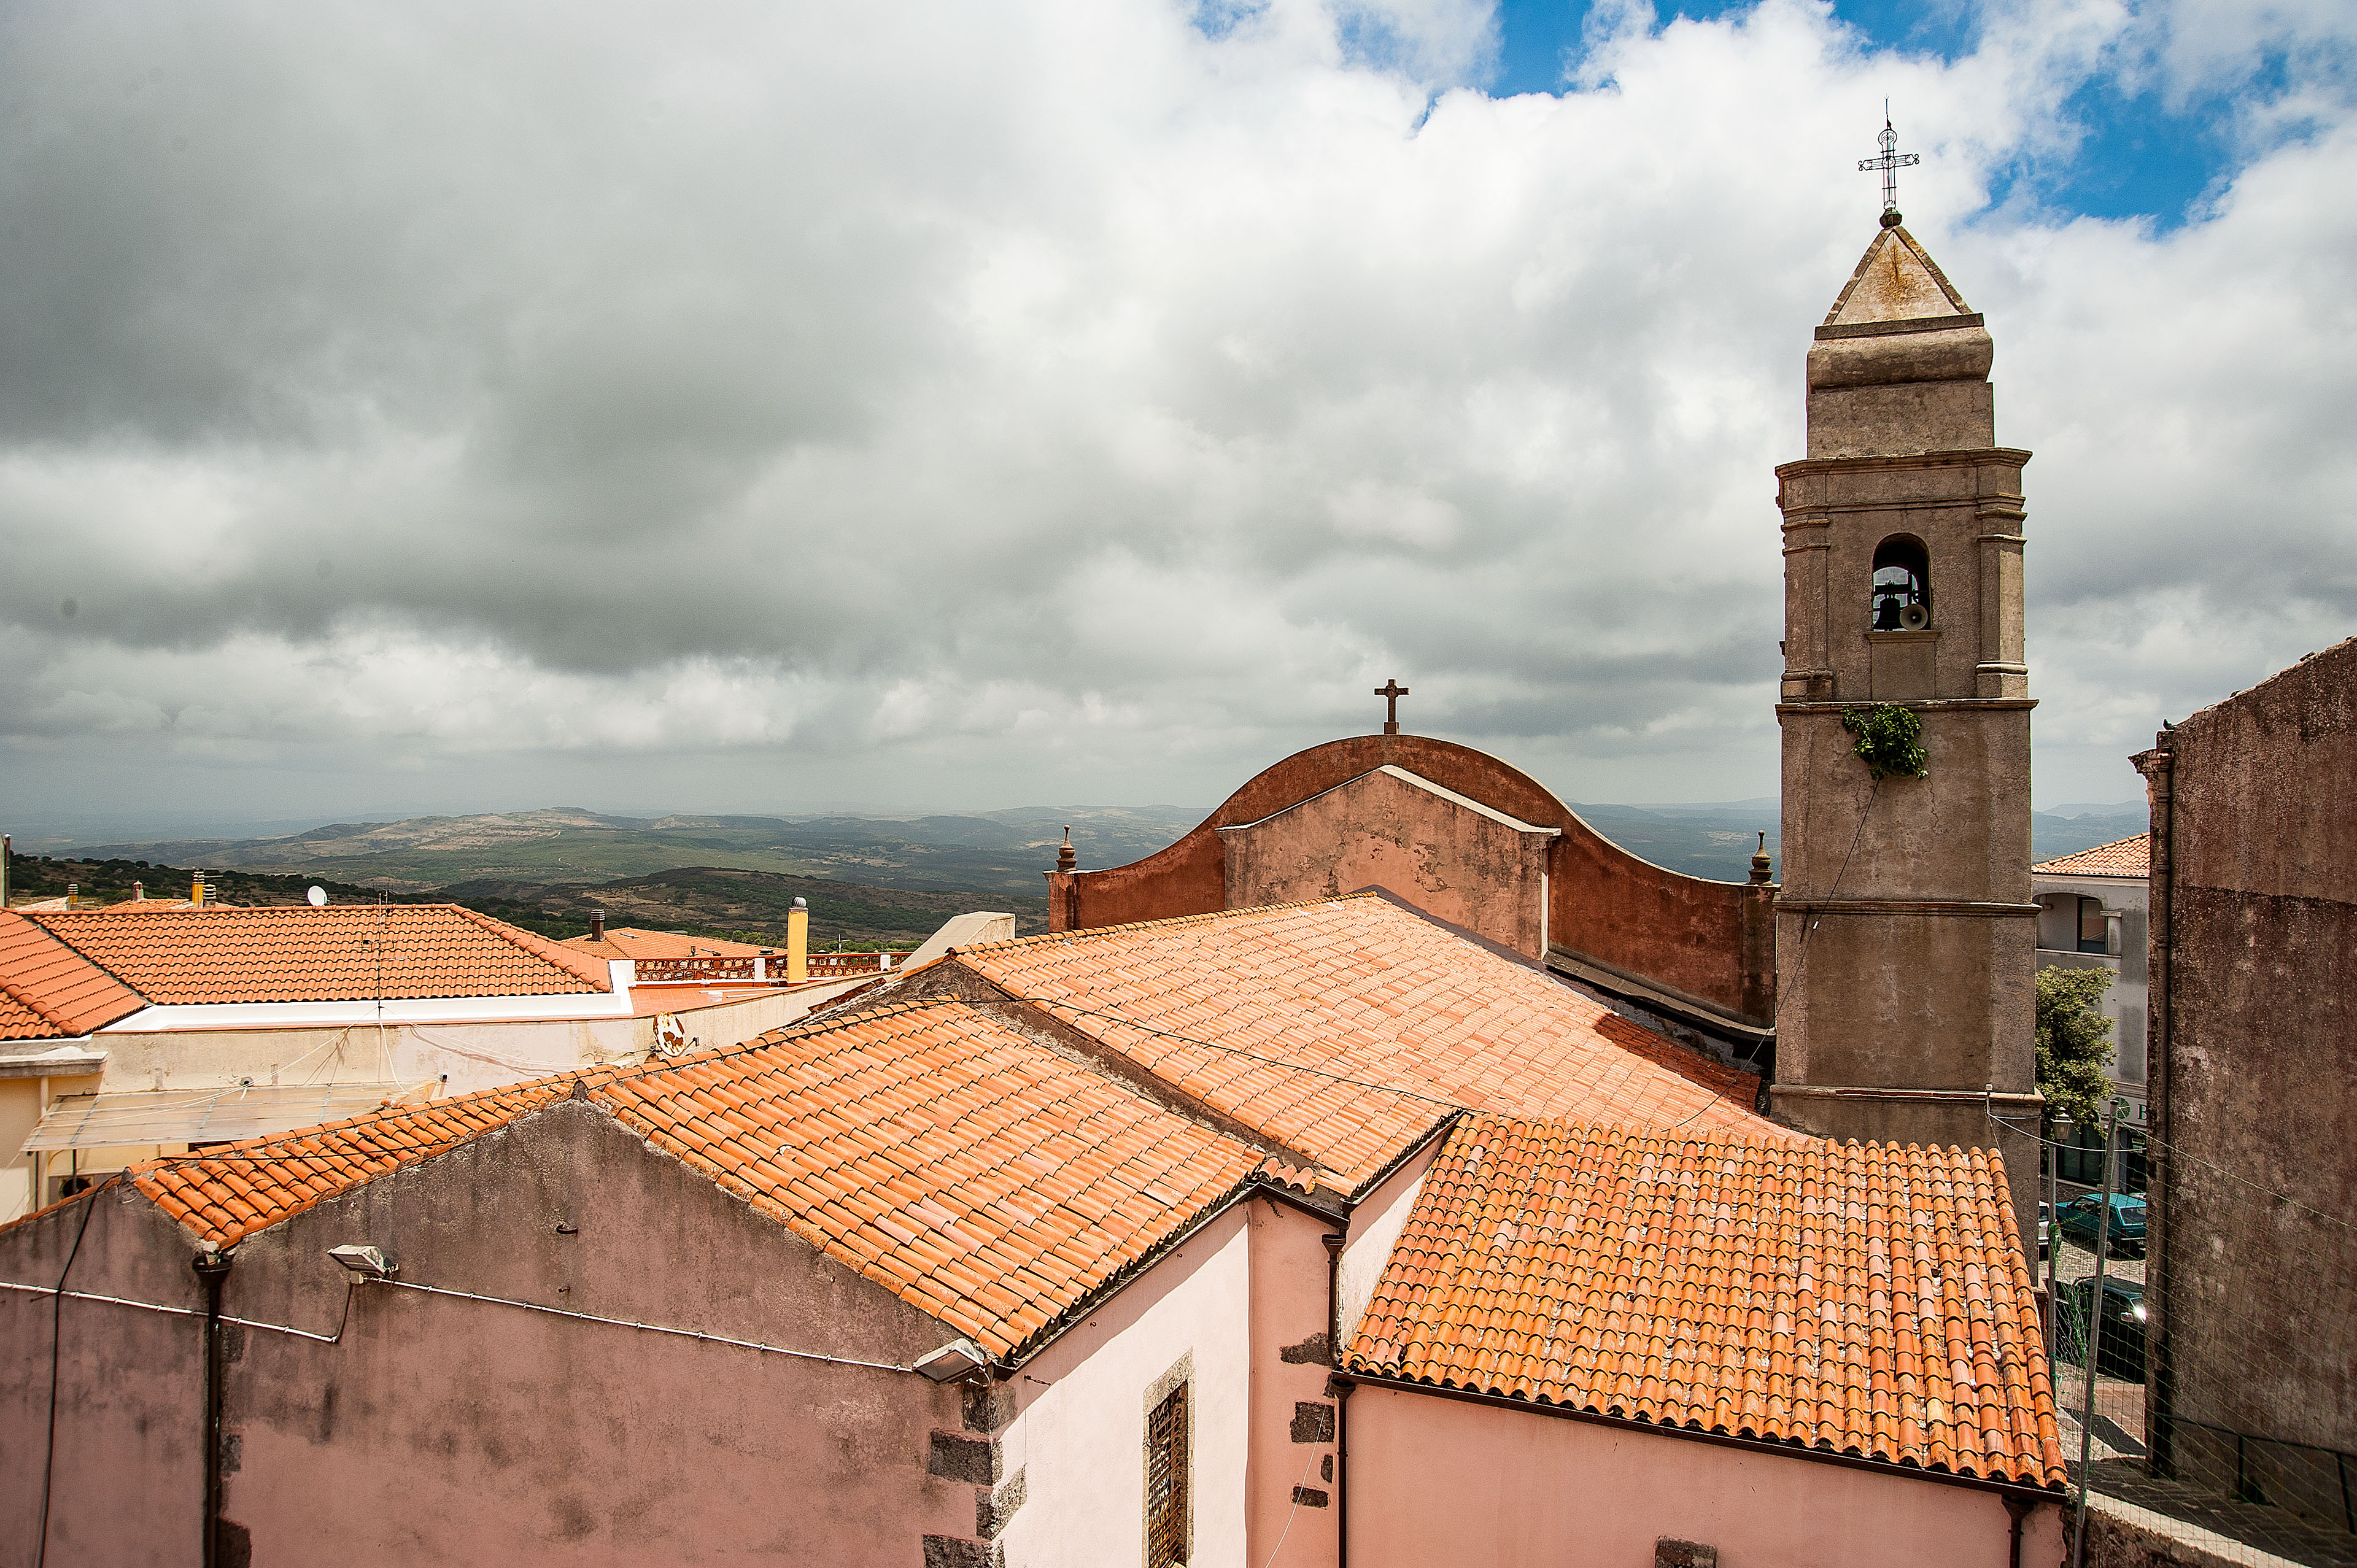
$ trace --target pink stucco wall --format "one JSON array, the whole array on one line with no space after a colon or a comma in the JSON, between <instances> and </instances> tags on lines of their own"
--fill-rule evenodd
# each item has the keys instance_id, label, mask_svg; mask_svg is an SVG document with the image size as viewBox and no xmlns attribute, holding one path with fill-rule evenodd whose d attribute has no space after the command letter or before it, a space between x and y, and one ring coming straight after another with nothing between
<instances>
[{"instance_id":1,"label":"pink stucco wall","mask_svg":"<svg viewBox=\"0 0 2357 1568\"><path fill-rule=\"evenodd\" d=\"M1664 1536L1715 1546L1724 1568L2007 1568L2010 1521L2002 1498L1989 1491L1374 1386L1361 1386L1350 1400L1348 1497L1351 1568L1647 1568ZM2023 1568L2052 1568L2062 1560L2064 1536L2060 1503L2040 1503L2024 1523Z\"/></svg>"},{"instance_id":2,"label":"pink stucco wall","mask_svg":"<svg viewBox=\"0 0 2357 1568\"><path fill-rule=\"evenodd\" d=\"M975 1534L974 1487L928 1473L930 1434L960 1427L961 1391L905 1373L840 1367L379 1286L360 1286L339 1345L250 1330L231 1334L225 1385L224 1516L247 1532L254 1566L563 1560L571 1564L921 1563L923 1536ZM336 1328L349 1286L325 1250L349 1240L383 1246L411 1281L866 1359L904 1363L952 1337L943 1327L645 1145L587 1103L566 1101L299 1216L238 1246L224 1295L229 1314L327 1332ZM70 1302L51 1563L194 1562L200 1498L199 1336L189 1320ZM110 1199L76 1268L77 1285L185 1305L202 1304L187 1267L191 1243L149 1206ZM30 1540L38 1470L19 1437L45 1412L47 1359L12 1352L3 1385L8 1462L0 1466L0 1541ZM0 1278L46 1278L67 1239L48 1220L0 1235ZM5 1302L8 1344L46 1348L46 1301Z\"/></svg>"}]
</instances>

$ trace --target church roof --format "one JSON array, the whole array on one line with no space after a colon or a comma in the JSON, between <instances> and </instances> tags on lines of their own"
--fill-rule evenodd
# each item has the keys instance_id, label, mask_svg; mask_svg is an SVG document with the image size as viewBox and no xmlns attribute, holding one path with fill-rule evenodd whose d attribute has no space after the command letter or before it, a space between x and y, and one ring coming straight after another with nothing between
<instances>
[{"instance_id":1,"label":"church roof","mask_svg":"<svg viewBox=\"0 0 2357 1568\"><path fill-rule=\"evenodd\" d=\"M2146 832L2039 864L2031 867L2034 874L2143 877L2149 875L2150 835Z\"/></svg>"},{"instance_id":2,"label":"church roof","mask_svg":"<svg viewBox=\"0 0 2357 1568\"><path fill-rule=\"evenodd\" d=\"M1314 1157L1342 1190L1357 1190L1376 1179L1442 1115L1460 1107L1639 1127L1681 1126L1770 1138L1790 1135L1752 1109L1760 1079L1669 1043L1598 1004L1523 960L1506 956L1381 897L1364 893L1332 899L1033 937L956 950L956 963L1274 1143Z\"/></svg>"},{"instance_id":3,"label":"church roof","mask_svg":"<svg viewBox=\"0 0 2357 1568\"><path fill-rule=\"evenodd\" d=\"M2012 1227L2004 1167L1987 1152L1586 1127L1484 1115L1461 1122L1434 1162L1342 1362L1342 1369L1690 1430L1749 1437L1977 1477L2060 1487L2066 1480L2032 1281Z\"/></svg>"}]
</instances>

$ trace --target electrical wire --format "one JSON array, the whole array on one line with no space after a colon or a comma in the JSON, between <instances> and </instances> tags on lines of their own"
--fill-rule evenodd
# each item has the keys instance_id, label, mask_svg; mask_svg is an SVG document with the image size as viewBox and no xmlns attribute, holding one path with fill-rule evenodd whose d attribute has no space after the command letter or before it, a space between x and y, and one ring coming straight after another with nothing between
<instances>
[{"instance_id":1,"label":"electrical wire","mask_svg":"<svg viewBox=\"0 0 2357 1568\"><path fill-rule=\"evenodd\" d=\"M124 1173L117 1171L91 1189L69 1253L59 1273L53 1306L51 1362L49 1371L48 1402L38 1543L34 1568L42 1568L46 1562L47 1532L51 1505L57 1432L58 1391L60 1374L62 1309L66 1297L65 1285L101 1196L120 1179Z\"/></svg>"},{"instance_id":2,"label":"electrical wire","mask_svg":"<svg viewBox=\"0 0 2357 1568\"><path fill-rule=\"evenodd\" d=\"M2314 1208L2290 1197L2242 1176L2229 1168L2195 1155L2148 1133L2144 1133L2147 1149L2158 1148L2174 1157L2189 1161L2292 1208L2345 1230L2357 1230L2350 1219ZM1985 1108L1985 1118L2018 1136L2026 1137L2050 1150L2083 1149L2082 1145L2063 1144L2023 1128L1988 1110Z\"/></svg>"},{"instance_id":3,"label":"electrical wire","mask_svg":"<svg viewBox=\"0 0 2357 1568\"><path fill-rule=\"evenodd\" d=\"M1272 1568L1289 1532L1290 1527L1301 1506L1301 1498L1311 1470L1319 1455L1314 1449L1307 1461L1299 1482L1294 1490L1292 1508L1268 1558L1265 1560L1264 1568Z\"/></svg>"}]
</instances>

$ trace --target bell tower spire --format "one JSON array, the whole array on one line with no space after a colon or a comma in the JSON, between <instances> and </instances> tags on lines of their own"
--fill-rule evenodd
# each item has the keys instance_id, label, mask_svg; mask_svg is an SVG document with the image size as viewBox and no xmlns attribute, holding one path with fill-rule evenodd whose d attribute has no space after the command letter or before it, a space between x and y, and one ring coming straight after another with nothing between
<instances>
[{"instance_id":1,"label":"bell tower spire","mask_svg":"<svg viewBox=\"0 0 2357 1568\"><path fill-rule=\"evenodd\" d=\"M1785 1121L1832 1137L2001 1149L2013 1184L2016 1217L2035 1212L2036 1144L1989 1118L2036 1129L2033 983L2036 913L2029 885L2029 697L2023 641L2024 451L1996 445L1990 333L1891 209L1821 327L1807 357L1807 457L1778 467L1786 572L1786 659L1781 685L1783 883L1777 903L1778 1022L1773 1109Z\"/></svg>"}]
</instances>

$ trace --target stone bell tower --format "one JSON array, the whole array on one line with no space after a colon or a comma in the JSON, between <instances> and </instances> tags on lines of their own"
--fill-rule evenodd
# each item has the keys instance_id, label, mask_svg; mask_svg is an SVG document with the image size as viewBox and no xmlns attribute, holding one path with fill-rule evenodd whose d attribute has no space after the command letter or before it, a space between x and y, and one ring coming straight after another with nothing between
<instances>
[{"instance_id":1,"label":"stone bell tower","mask_svg":"<svg viewBox=\"0 0 2357 1568\"><path fill-rule=\"evenodd\" d=\"M1783 882L1777 906L1778 1026L1772 1108L1782 1120L1835 1138L2001 1149L2018 1216L2034 1213L2037 1172L2033 980L2036 923L2030 886L2030 699L2024 654L2022 470L2031 454L1995 445L1990 333L1891 209L1822 327L1807 357L1807 457L1779 467L1787 611L1781 701ZM1895 703L1920 718L1927 774L1875 780L1843 723L1846 710ZM2013 1134L1988 1120L1990 1112L2029 1131Z\"/></svg>"}]
</instances>

